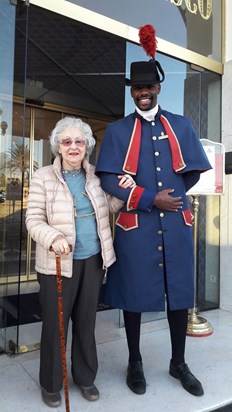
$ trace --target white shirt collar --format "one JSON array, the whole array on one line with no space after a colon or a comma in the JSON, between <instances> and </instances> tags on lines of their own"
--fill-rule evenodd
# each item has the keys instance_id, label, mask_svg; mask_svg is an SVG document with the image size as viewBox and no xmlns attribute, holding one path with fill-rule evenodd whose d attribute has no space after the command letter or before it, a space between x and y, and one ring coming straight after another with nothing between
<instances>
[{"instance_id":1,"label":"white shirt collar","mask_svg":"<svg viewBox=\"0 0 232 412\"><path fill-rule=\"evenodd\" d=\"M140 110L136 105L136 110L140 115L141 116L146 120L149 121L154 121L155 115L157 114L158 110L158 103L155 107L148 111L144 111Z\"/></svg>"}]
</instances>

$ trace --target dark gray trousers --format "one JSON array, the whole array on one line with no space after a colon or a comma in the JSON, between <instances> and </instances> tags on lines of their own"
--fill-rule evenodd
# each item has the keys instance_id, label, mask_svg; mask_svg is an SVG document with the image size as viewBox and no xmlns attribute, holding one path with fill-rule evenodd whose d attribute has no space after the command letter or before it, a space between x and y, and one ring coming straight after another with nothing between
<instances>
[{"instance_id":1,"label":"dark gray trousers","mask_svg":"<svg viewBox=\"0 0 232 412\"><path fill-rule=\"evenodd\" d=\"M73 274L72 278L62 277L62 288L65 338L67 343L68 324L71 317L72 323L72 338L71 351L72 375L74 383L85 386L89 386L94 382L96 375L98 366L96 346L94 331L95 331L96 313L104 272L102 268L102 262L101 253L84 260L73 260ZM58 392L62 389L63 380L59 326L57 291L56 276L48 275L38 274L38 281L40 285L40 290L39 294L43 317L40 354L40 382L41 386L51 393Z\"/></svg>"}]
</instances>

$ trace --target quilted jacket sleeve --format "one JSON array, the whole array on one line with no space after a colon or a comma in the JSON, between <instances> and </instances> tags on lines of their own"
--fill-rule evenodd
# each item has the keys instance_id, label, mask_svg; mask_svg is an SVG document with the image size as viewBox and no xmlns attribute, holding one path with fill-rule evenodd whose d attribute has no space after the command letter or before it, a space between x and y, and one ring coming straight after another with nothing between
<instances>
[{"instance_id":1,"label":"quilted jacket sleeve","mask_svg":"<svg viewBox=\"0 0 232 412\"><path fill-rule=\"evenodd\" d=\"M125 202L120 199L119 199L116 197L106 193L107 200L109 207L110 213L114 214L116 213L124 206Z\"/></svg>"},{"instance_id":2,"label":"quilted jacket sleeve","mask_svg":"<svg viewBox=\"0 0 232 412\"><path fill-rule=\"evenodd\" d=\"M58 230L52 227L48 224L46 207L47 203L46 198L46 188L43 176L39 171L35 172L31 181L30 185L27 208L26 215L26 226L29 233L35 242L39 243L43 248L48 250L52 243L59 237L64 237L62 233Z\"/></svg>"}]
</instances>

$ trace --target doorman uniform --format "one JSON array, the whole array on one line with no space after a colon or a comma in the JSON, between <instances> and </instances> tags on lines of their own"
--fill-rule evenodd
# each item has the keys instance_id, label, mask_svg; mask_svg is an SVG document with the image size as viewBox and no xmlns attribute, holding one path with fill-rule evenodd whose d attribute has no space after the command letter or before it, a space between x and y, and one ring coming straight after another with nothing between
<instances>
[{"instance_id":1,"label":"doorman uniform","mask_svg":"<svg viewBox=\"0 0 232 412\"><path fill-rule=\"evenodd\" d=\"M102 186L104 190L117 196L126 202L124 207L119 214L116 221L115 238L116 261L109 270L105 293L105 304L132 312L157 311L165 310L165 288L168 298L170 310L190 308L194 306L194 268L192 218L186 193L198 180L201 172L211 168L201 144L193 129L189 120L182 116L172 114L159 108L155 120L150 122L140 117L137 112L111 124L107 130L102 145L96 169L100 175ZM158 191L170 188L174 189L173 196L181 196L183 203L182 209L175 212L162 211L153 206L153 201ZM114 184L117 175L125 172L132 175L137 185L132 189L122 190Z\"/></svg>"},{"instance_id":2,"label":"doorman uniform","mask_svg":"<svg viewBox=\"0 0 232 412\"><path fill-rule=\"evenodd\" d=\"M127 372L127 385L135 393L139 395L146 393L146 386L140 349L140 335L141 313L147 311L161 311L165 309L165 296L167 300L167 317L169 325L171 341L171 354L169 373L172 377L179 379L185 390L196 396L202 396L204 391L200 381L193 375L185 361L185 347L188 318L188 308L194 307L194 253L192 227L192 217L186 193L200 179L200 173L211 168L200 141L194 131L190 121L186 118L161 109L156 102L161 89L160 84L166 77L160 64L155 58L156 45L155 30L150 24L139 29L140 42L146 52L152 59L148 61L132 62L130 68L130 79L125 79L126 85L131 86L131 95L136 106L136 112L108 125L101 148L96 170L100 177L102 186L105 191L126 202L116 219L115 242L116 261L110 268L106 285L105 303L113 307L123 309L124 320L129 353ZM126 173L133 176L135 184L132 188L123 190L118 187L118 176Z\"/></svg>"}]
</instances>

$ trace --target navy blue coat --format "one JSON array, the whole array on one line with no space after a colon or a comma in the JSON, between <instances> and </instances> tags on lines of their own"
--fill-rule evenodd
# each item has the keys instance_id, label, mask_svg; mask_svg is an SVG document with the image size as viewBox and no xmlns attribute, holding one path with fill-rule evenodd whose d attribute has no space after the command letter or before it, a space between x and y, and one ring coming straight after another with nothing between
<instances>
[{"instance_id":1,"label":"navy blue coat","mask_svg":"<svg viewBox=\"0 0 232 412\"><path fill-rule=\"evenodd\" d=\"M136 117L140 116L136 113L132 114L109 125L106 131L101 148L97 164L96 171L100 176L103 189L125 201L125 207L121 210L116 222L114 243L117 260L109 269L105 292L104 302L112 307L134 312L155 311L165 310L165 294L167 297L170 310L176 310L194 307L194 256L192 224L186 192L199 180L200 173L211 168L201 144L192 127L191 123L187 118L159 109L154 122L149 122L141 118L142 125L141 144L137 172L134 178L138 186L143 188L135 209L128 211L128 203L131 196L131 189L122 189L118 187L118 174L124 174L123 167ZM172 155L168 138L158 138L166 133L160 118L161 114L165 116L171 125L178 140L180 148L185 164L184 169L179 172L174 172L172 164ZM158 191L169 188L174 188L173 196L182 196L183 208L177 212L163 211L152 205Z\"/></svg>"}]
</instances>

